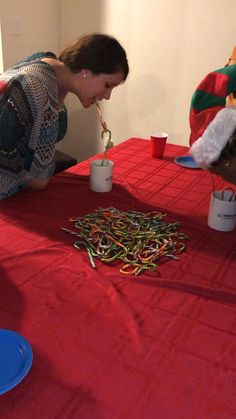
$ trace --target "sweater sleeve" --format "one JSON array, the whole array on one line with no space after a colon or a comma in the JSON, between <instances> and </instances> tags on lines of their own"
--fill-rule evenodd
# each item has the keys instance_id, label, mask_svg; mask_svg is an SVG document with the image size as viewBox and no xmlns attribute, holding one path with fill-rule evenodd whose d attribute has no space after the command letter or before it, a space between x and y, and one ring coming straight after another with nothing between
<instances>
[{"instance_id":1,"label":"sweater sleeve","mask_svg":"<svg viewBox=\"0 0 236 419\"><path fill-rule=\"evenodd\" d=\"M21 80L23 90L26 94L27 102L29 106L32 119L30 124L31 128L27 134L28 140L28 146L32 153L32 160L30 165L27 169L32 177L36 177L43 179L53 175L55 168L55 163L54 159L55 151L55 144L58 140L59 126L59 112L56 105L56 98L49 93L47 86L44 82L44 78L40 78L38 74L31 72Z\"/></svg>"}]
</instances>

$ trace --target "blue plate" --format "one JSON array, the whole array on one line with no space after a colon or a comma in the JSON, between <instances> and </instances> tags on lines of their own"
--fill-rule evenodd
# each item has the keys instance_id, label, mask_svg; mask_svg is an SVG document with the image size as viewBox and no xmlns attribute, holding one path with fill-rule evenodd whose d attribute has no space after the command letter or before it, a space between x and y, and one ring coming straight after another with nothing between
<instances>
[{"instance_id":1,"label":"blue plate","mask_svg":"<svg viewBox=\"0 0 236 419\"><path fill-rule=\"evenodd\" d=\"M201 168L195 161L192 156L186 155L187 156L182 156L178 157L174 160L176 164L177 164L186 168L195 169L199 169Z\"/></svg>"},{"instance_id":2,"label":"blue plate","mask_svg":"<svg viewBox=\"0 0 236 419\"><path fill-rule=\"evenodd\" d=\"M3 394L13 388L22 381L29 371L32 365L33 356L31 347L29 343L19 334L15 332L8 330L0 329L0 394Z\"/></svg>"}]
</instances>

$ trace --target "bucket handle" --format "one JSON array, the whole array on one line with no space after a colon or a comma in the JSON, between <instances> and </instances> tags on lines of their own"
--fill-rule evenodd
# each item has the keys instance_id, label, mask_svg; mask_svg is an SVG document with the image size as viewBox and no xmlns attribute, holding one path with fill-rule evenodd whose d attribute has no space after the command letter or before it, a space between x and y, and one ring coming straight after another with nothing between
<instances>
[{"instance_id":1,"label":"bucket handle","mask_svg":"<svg viewBox=\"0 0 236 419\"><path fill-rule=\"evenodd\" d=\"M226 187L222 190L221 195L221 200L225 200L224 196L224 192L228 191L232 193L231 198L230 196L229 201L233 201L236 200L236 192L233 188L229 187Z\"/></svg>"}]
</instances>

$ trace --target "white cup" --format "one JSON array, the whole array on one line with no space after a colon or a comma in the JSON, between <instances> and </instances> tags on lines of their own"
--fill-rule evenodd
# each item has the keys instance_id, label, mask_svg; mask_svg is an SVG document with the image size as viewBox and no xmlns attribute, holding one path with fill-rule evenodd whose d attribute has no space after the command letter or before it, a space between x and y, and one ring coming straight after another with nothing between
<instances>
[{"instance_id":1,"label":"white cup","mask_svg":"<svg viewBox=\"0 0 236 419\"><path fill-rule=\"evenodd\" d=\"M208 226L215 230L222 231L226 232L234 230L236 226L236 193L232 190L228 191L224 190L222 191L216 191L212 192L210 202L208 217Z\"/></svg>"},{"instance_id":2,"label":"white cup","mask_svg":"<svg viewBox=\"0 0 236 419\"><path fill-rule=\"evenodd\" d=\"M111 160L103 159L105 160L99 159L95 160L90 161L90 189L95 192L107 192L111 191L112 187L113 168L114 164Z\"/></svg>"}]
</instances>

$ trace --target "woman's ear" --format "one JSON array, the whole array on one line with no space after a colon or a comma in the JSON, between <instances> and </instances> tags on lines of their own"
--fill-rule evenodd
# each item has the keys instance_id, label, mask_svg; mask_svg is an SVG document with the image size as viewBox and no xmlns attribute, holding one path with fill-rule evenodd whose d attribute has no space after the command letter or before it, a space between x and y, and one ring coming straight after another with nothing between
<instances>
[{"instance_id":1,"label":"woman's ear","mask_svg":"<svg viewBox=\"0 0 236 419\"><path fill-rule=\"evenodd\" d=\"M236 47L234 47L232 52L227 63L227 65L231 65L236 64Z\"/></svg>"},{"instance_id":2,"label":"woman's ear","mask_svg":"<svg viewBox=\"0 0 236 419\"><path fill-rule=\"evenodd\" d=\"M233 92L227 96L226 101L227 106L236 106L236 92ZM236 48L235 46L231 54L227 64L229 66L236 64Z\"/></svg>"},{"instance_id":3,"label":"woman's ear","mask_svg":"<svg viewBox=\"0 0 236 419\"><path fill-rule=\"evenodd\" d=\"M83 78L92 78L90 77L94 74L90 71L92 70L86 69L82 69L81 72Z\"/></svg>"}]
</instances>

